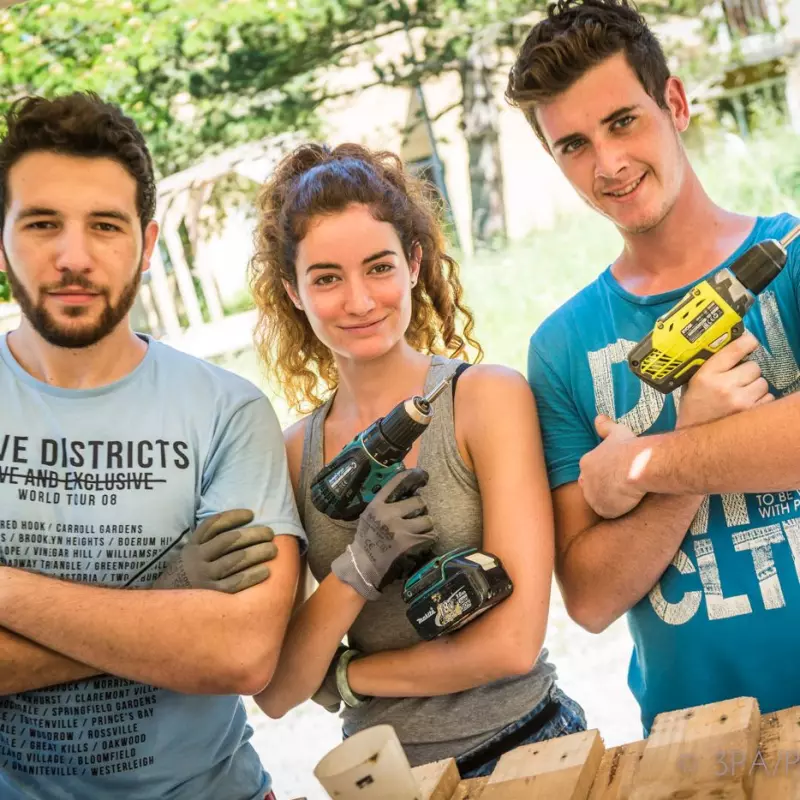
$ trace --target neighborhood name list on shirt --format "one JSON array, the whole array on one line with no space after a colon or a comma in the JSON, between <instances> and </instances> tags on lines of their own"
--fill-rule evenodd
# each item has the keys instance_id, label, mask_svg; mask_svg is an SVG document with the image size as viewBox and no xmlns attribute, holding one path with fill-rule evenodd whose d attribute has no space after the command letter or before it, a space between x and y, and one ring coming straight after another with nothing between
<instances>
[{"instance_id":1,"label":"neighborhood name list on shirt","mask_svg":"<svg viewBox=\"0 0 800 800\"><path fill-rule=\"evenodd\" d=\"M126 493L152 492L166 483L172 470L185 471L190 465L188 443L163 439L129 441L77 440L42 438L0 433L0 495L10 499L2 506L20 511L30 502L30 515L0 518L0 563L75 581L113 586L150 585L163 570L167 556L181 534L154 535L137 520L119 520L124 507L129 515L136 508L123 500ZM53 776L106 775L134 770L154 764L156 757L146 742L162 690L114 676L101 676L84 681L0 698L0 768L36 775Z\"/></svg>"},{"instance_id":2,"label":"neighborhood name list on shirt","mask_svg":"<svg viewBox=\"0 0 800 800\"><path fill-rule=\"evenodd\" d=\"M134 770L153 764L156 758L151 754L139 754L147 739L147 734L140 727L141 723L153 717L160 689L112 677L100 677L51 690L45 690L6 697L5 709L0 709L0 763L4 768L35 775L64 776L91 775L98 776Z\"/></svg>"}]
</instances>

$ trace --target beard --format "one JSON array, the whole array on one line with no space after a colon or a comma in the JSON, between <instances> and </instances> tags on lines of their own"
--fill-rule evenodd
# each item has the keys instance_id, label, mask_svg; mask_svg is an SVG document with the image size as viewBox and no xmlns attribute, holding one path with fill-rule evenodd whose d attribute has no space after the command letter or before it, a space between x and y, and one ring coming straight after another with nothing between
<instances>
[{"instance_id":1,"label":"beard","mask_svg":"<svg viewBox=\"0 0 800 800\"><path fill-rule=\"evenodd\" d=\"M40 288L38 301L23 287L6 256L6 273L13 296L20 307L22 314L41 337L51 345L63 348L78 349L92 346L107 336L125 319L135 300L141 280L141 259L132 279L122 290L116 303L112 305L108 289L96 286L82 273L65 270L59 283L46 285ZM72 326L59 323L46 308L44 299L47 293L77 287L95 293L101 298L104 306L99 316L93 324ZM67 306L64 311L66 316L76 319L90 314L87 308L79 306Z\"/></svg>"}]
</instances>

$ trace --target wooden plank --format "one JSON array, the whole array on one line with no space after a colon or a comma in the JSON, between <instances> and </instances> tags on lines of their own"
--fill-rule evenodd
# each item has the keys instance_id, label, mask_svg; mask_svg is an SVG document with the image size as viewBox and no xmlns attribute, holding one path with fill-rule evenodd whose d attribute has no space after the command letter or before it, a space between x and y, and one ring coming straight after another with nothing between
<instances>
[{"instance_id":1,"label":"wooden plank","mask_svg":"<svg viewBox=\"0 0 800 800\"><path fill-rule=\"evenodd\" d=\"M796 800L800 795L800 706L761 716L761 721L759 750L754 761L745 766L753 772L753 800Z\"/></svg>"},{"instance_id":2,"label":"wooden plank","mask_svg":"<svg viewBox=\"0 0 800 800\"><path fill-rule=\"evenodd\" d=\"M450 758L416 767L411 770L419 786L422 800L450 800L460 780L460 775L454 759Z\"/></svg>"},{"instance_id":3,"label":"wooden plank","mask_svg":"<svg viewBox=\"0 0 800 800\"><path fill-rule=\"evenodd\" d=\"M462 780L458 785L455 792L450 800L479 800L482 796L485 787L489 779L488 777L477 778Z\"/></svg>"},{"instance_id":4,"label":"wooden plank","mask_svg":"<svg viewBox=\"0 0 800 800\"><path fill-rule=\"evenodd\" d=\"M651 729L637 773L634 778L629 800L659 800L682 797L698 800L705 797L729 800L745 800L750 797L752 778L748 771L740 768L721 769L721 758L751 763L757 752L760 733L760 716L757 702L753 697L736 699L658 715Z\"/></svg>"},{"instance_id":5,"label":"wooden plank","mask_svg":"<svg viewBox=\"0 0 800 800\"><path fill-rule=\"evenodd\" d=\"M481 800L586 800L604 753L604 747L598 730L590 730L517 748L503 755L481 794Z\"/></svg>"},{"instance_id":6,"label":"wooden plank","mask_svg":"<svg viewBox=\"0 0 800 800\"><path fill-rule=\"evenodd\" d=\"M643 740L612 748L606 751L603 757L590 793L589 800L627 800L633 784L633 780L642 758L646 741Z\"/></svg>"}]
</instances>

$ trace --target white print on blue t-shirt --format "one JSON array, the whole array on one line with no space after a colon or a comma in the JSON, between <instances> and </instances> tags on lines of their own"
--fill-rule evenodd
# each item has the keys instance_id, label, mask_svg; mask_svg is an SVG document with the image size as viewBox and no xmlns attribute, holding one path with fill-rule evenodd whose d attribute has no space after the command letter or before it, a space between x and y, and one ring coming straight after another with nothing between
<instances>
[{"instance_id":1,"label":"white print on blue t-shirt","mask_svg":"<svg viewBox=\"0 0 800 800\"><path fill-rule=\"evenodd\" d=\"M757 519L751 519L745 494L733 493L720 496L723 515L728 528L748 527L747 531L735 534L732 539L736 551L750 551L765 608L778 608L786 605L772 554L772 545L788 541L795 564L800 567L800 522L793 517L800 515L800 491L755 494ZM641 383L641 396L637 404L620 418L616 414L612 370L613 364L624 363L635 342L621 339L599 351L589 352L588 359L595 395L596 413L606 415L629 427L637 435L647 433L659 417L668 398L647 384ZM800 369L790 347L773 292L766 290L756 299L771 352L760 344L751 357L757 362L770 385L780 394L794 392L800 384ZM692 544L698 569L681 549L676 555L672 565L684 575L698 573L709 619L720 619L752 612L751 602L746 595L724 596L712 543L709 539L693 538ZM678 602L666 602L659 581L650 593L650 600L656 613L667 623L677 625L685 623L699 610L702 592L689 590ZM708 533L710 499L707 495L690 528L691 537L701 537ZM784 522L753 528L758 520L772 520L785 516L792 517ZM671 395L676 411L680 408L680 399L684 386Z\"/></svg>"}]
</instances>

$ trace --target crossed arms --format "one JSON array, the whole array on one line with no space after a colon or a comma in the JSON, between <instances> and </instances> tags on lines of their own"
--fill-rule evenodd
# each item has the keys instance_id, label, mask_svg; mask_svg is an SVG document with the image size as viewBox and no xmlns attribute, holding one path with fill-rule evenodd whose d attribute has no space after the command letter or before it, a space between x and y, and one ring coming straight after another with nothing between
<instances>
[{"instance_id":1,"label":"crossed arms","mask_svg":"<svg viewBox=\"0 0 800 800\"><path fill-rule=\"evenodd\" d=\"M705 495L732 492L775 491L800 486L800 397L793 395L774 401L756 363L741 360L758 345L752 336L744 336L709 360L688 385L681 401L676 432L638 437L623 426L601 417L596 423L602 442L580 460L580 478L553 491L556 526L556 572L570 616L588 630L599 633L648 594L673 559Z\"/></svg>"},{"instance_id":2,"label":"crossed arms","mask_svg":"<svg viewBox=\"0 0 800 800\"><path fill-rule=\"evenodd\" d=\"M163 590L136 590L98 587L68 582L5 566L0 567L0 696L107 673L179 692L199 694L253 694L264 688L273 674L290 613L299 571L299 545L293 534L298 532L279 423L265 397L248 402L232 414L217 442L212 443L203 481L197 516L202 519L227 507L251 507L259 520L280 517L288 520L284 526L274 524L277 556L270 564L270 579L236 594L201 589Z\"/></svg>"},{"instance_id":3,"label":"crossed arms","mask_svg":"<svg viewBox=\"0 0 800 800\"><path fill-rule=\"evenodd\" d=\"M254 694L266 686L274 670L290 611L299 569L298 545L293 536L280 536L276 539L279 555L271 564L271 577L259 585L233 595L207 590L127 590L97 587L63 581L7 567L0 567L0 694L9 694L106 673L181 692L199 694Z\"/></svg>"}]
</instances>

